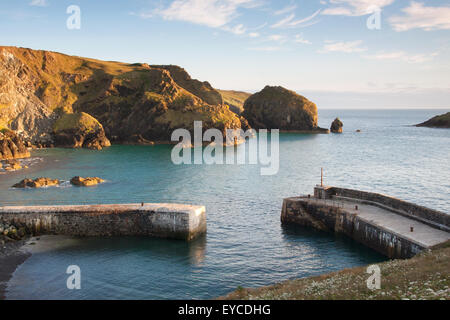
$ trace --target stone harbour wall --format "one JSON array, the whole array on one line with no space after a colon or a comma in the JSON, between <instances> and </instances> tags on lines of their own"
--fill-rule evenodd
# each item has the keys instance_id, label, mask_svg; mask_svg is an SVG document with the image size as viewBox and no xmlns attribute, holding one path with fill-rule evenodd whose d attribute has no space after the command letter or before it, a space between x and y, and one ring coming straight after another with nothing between
<instances>
[{"instance_id":1,"label":"stone harbour wall","mask_svg":"<svg viewBox=\"0 0 450 320\"><path fill-rule=\"evenodd\" d=\"M96 205L74 206L50 206L28 207L0 207L0 222L11 224L18 228L24 228L34 235L48 234L80 236L146 236L179 239L189 241L206 232L206 211L204 206L198 206L171 204L123 204L121 205Z\"/></svg>"},{"instance_id":2,"label":"stone harbour wall","mask_svg":"<svg viewBox=\"0 0 450 320\"><path fill-rule=\"evenodd\" d=\"M419 244L399 236L393 232L376 225L354 214L347 212L343 208L333 207L299 198L284 199L282 208L281 221L286 224L295 224L307 227L311 227L319 230L342 233L390 258L411 258L425 248Z\"/></svg>"},{"instance_id":3,"label":"stone harbour wall","mask_svg":"<svg viewBox=\"0 0 450 320\"><path fill-rule=\"evenodd\" d=\"M436 210L431 209L382 194L349 189L336 187L325 187L324 189L328 198L332 198L334 196L356 199L382 205L398 211L396 213L404 215L417 220L434 226L446 231L450 231L450 215Z\"/></svg>"}]
</instances>

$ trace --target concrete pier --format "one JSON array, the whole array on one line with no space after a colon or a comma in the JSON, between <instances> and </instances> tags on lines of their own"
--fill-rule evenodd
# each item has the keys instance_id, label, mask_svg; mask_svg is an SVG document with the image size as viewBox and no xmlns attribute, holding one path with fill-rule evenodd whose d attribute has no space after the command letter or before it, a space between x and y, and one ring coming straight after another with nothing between
<instances>
[{"instance_id":1,"label":"concrete pier","mask_svg":"<svg viewBox=\"0 0 450 320\"><path fill-rule=\"evenodd\" d=\"M446 214L384 195L334 187L319 187L315 188L314 196L306 196L284 199L281 217L282 222L288 224L295 224L312 227L321 230L342 233L367 246L391 258L410 258L421 251L450 240L449 223L450 216Z\"/></svg>"},{"instance_id":2,"label":"concrete pier","mask_svg":"<svg viewBox=\"0 0 450 320\"><path fill-rule=\"evenodd\" d=\"M35 235L44 234L82 236L146 236L179 239L189 241L206 232L206 212L205 207L179 204L128 204L61 206L34 206L12 207L0 207L0 221L12 224L18 227L24 227Z\"/></svg>"}]
</instances>

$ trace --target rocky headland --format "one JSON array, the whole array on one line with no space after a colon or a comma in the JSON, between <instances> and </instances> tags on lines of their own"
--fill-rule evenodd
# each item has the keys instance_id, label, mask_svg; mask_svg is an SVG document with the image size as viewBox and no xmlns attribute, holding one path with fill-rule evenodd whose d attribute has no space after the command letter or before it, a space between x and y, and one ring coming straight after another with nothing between
<instances>
[{"instance_id":1,"label":"rocky headland","mask_svg":"<svg viewBox=\"0 0 450 320\"><path fill-rule=\"evenodd\" d=\"M168 142L174 129L183 128L193 131L194 120L203 120L203 129L214 128L222 130L241 127L241 120L223 101L222 95L207 82L202 82L194 79L181 67L169 65L151 65L139 63L132 64L97 60L66 55L52 52L13 47L0 47L0 71L4 76L0 80L0 128L7 128L20 133L23 139L34 145L72 147L82 147L99 149L109 145L109 141L120 143L143 141L150 142Z\"/></svg>"},{"instance_id":2,"label":"rocky headland","mask_svg":"<svg viewBox=\"0 0 450 320\"><path fill-rule=\"evenodd\" d=\"M294 92L279 86L275 87L270 86L266 86L263 90L249 97L245 102L242 116L247 119L251 127L258 129L279 129L283 131L313 133L328 133L328 130L318 127L318 112L316 104L310 101L306 98Z\"/></svg>"},{"instance_id":3,"label":"rocky headland","mask_svg":"<svg viewBox=\"0 0 450 320\"><path fill-rule=\"evenodd\" d=\"M450 112L448 112L448 113L436 116L425 122L415 125L418 127L422 127L441 128L450 128Z\"/></svg>"},{"instance_id":4,"label":"rocky headland","mask_svg":"<svg viewBox=\"0 0 450 320\"><path fill-rule=\"evenodd\" d=\"M30 156L23 147L60 147L101 149L113 143L153 144L170 142L172 132L179 127L193 132L194 120L203 121L203 129L216 128L225 133L227 129L274 128L288 131L329 132L317 126L317 108L314 103L296 93L280 87L268 87L254 95L237 91L220 91L213 88L210 83L193 79L183 68L173 65L150 65L143 63L125 63L110 61L103 61L32 49L0 46L0 72L3 76L0 80L0 130L14 131L18 138L0 136L0 159Z\"/></svg>"}]
</instances>

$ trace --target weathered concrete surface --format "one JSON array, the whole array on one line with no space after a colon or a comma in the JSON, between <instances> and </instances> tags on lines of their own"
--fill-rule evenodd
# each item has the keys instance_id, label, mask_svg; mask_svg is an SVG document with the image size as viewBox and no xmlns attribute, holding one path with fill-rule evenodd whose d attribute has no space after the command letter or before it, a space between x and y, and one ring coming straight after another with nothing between
<instances>
[{"instance_id":1,"label":"weathered concrete surface","mask_svg":"<svg viewBox=\"0 0 450 320\"><path fill-rule=\"evenodd\" d=\"M351 201L357 201L371 205L377 206L407 217L427 224L431 226L445 231L450 232L450 215L442 212L408 202L382 194L336 187L332 186L317 186L314 191L315 198L326 199L351 199Z\"/></svg>"},{"instance_id":2,"label":"weathered concrete surface","mask_svg":"<svg viewBox=\"0 0 450 320\"><path fill-rule=\"evenodd\" d=\"M331 199L319 199L315 197L296 197L284 199L281 217L282 223L292 223L315 228L321 230L338 232L346 235L391 258L409 258L421 251L450 240L450 233L436 228L431 225L384 208L376 205L364 204L357 200L337 198ZM320 197L322 190L315 189L315 195Z\"/></svg>"},{"instance_id":3,"label":"weathered concrete surface","mask_svg":"<svg viewBox=\"0 0 450 320\"><path fill-rule=\"evenodd\" d=\"M181 239L189 241L206 232L206 212L205 207L179 204L115 204L113 205L90 205L70 206L0 207L0 221L13 224L17 227L24 227L34 234L48 234L82 236L149 236L167 238Z\"/></svg>"}]
</instances>

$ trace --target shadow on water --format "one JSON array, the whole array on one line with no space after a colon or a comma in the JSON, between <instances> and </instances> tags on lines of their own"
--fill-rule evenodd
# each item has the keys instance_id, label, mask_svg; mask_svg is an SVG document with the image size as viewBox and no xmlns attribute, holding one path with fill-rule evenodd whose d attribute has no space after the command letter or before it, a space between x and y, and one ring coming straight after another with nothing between
<instances>
[{"instance_id":1,"label":"shadow on water","mask_svg":"<svg viewBox=\"0 0 450 320\"><path fill-rule=\"evenodd\" d=\"M310 228L301 226L281 224L283 240L291 247L298 247L300 251L305 245L305 241L307 241L307 245L315 251L322 252L323 247L325 244L328 250L330 243L338 250L344 250L359 256L363 259L368 261L379 262L388 260L388 258L374 250L366 246L361 244L350 238L342 234L314 230Z\"/></svg>"},{"instance_id":2,"label":"shadow on water","mask_svg":"<svg viewBox=\"0 0 450 320\"><path fill-rule=\"evenodd\" d=\"M190 242L175 240L133 236L117 237L90 237L84 238L74 237L63 246L54 248L52 252L56 255L61 252L65 255L76 255L80 254L87 255L94 255L100 252L104 255L109 255L113 256L121 254L132 254L138 257L150 258L160 260L173 259L187 265L196 266L201 265L205 258L206 246L206 234Z\"/></svg>"}]
</instances>

